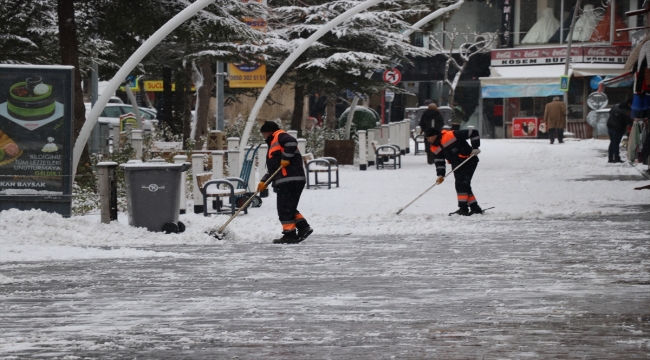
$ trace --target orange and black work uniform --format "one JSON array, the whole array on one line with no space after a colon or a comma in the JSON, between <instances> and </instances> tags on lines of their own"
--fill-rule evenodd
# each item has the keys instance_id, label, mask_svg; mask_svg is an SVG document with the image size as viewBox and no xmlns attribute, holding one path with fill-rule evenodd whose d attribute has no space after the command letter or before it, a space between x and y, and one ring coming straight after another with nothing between
<instances>
[{"instance_id":1,"label":"orange and black work uniform","mask_svg":"<svg viewBox=\"0 0 650 360\"><path fill-rule=\"evenodd\" d=\"M279 172L273 179L273 186L277 195L277 210L279 218L283 228L283 233L288 233L295 232L296 228L301 229L305 228L309 226L307 222L297 209L301 194L305 185L306 181L305 173L302 161L302 157L297 147L298 144L296 139L282 130L277 130L265 140L269 148L266 163L268 171L263 177L261 181L265 182L280 166L281 160L289 160L290 164Z\"/></svg>"},{"instance_id":2,"label":"orange and black work uniform","mask_svg":"<svg viewBox=\"0 0 650 360\"><path fill-rule=\"evenodd\" d=\"M454 169L464 161L469 158L473 149L478 149L480 145L480 137L478 131L471 129L466 130L442 130L435 142L431 145L430 150L435 156L434 162L436 166L436 171L438 176L444 176L446 171L446 166L445 161L448 161ZM478 205L471 188L471 181L475 170L479 161L478 157L475 156L454 172L455 182L459 208L466 209L474 204ZM471 147L466 141L470 139Z\"/></svg>"}]
</instances>

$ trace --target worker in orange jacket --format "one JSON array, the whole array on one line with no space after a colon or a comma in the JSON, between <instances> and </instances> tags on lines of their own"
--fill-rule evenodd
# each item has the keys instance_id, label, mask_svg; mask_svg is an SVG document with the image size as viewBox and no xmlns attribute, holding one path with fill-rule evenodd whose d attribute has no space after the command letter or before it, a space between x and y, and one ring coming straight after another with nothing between
<instances>
[{"instance_id":1,"label":"worker in orange jacket","mask_svg":"<svg viewBox=\"0 0 650 360\"><path fill-rule=\"evenodd\" d=\"M274 172L281 166L282 170L273 179L272 185L277 195L277 212L283 229L281 238L272 241L277 244L294 244L305 240L313 231L304 217L297 208L306 180L302 157L297 146L297 140L279 127L277 123L271 121L267 121L261 126L260 131L269 147L266 162L268 172L263 177L258 186L258 192L266 189L265 183Z\"/></svg>"},{"instance_id":2,"label":"worker in orange jacket","mask_svg":"<svg viewBox=\"0 0 650 360\"><path fill-rule=\"evenodd\" d=\"M446 170L446 162L448 160L454 170L455 184L459 209L454 213L459 215L470 216L474 214L482 214L483 212L481 208L478 204L471 187L471 181L479 161L477 156L480 151L480 137L478 131L473 129L461 130L439 130L434 128L430 128L425 131L426 140L431 144L430 149L435 156L434 161L438 178L436 182L438 184L443 183ZM459 168L458 166L473 155L475 155ZM471 142L471 146L467 143L467 139Z\"/></svg>"}]
</instances>

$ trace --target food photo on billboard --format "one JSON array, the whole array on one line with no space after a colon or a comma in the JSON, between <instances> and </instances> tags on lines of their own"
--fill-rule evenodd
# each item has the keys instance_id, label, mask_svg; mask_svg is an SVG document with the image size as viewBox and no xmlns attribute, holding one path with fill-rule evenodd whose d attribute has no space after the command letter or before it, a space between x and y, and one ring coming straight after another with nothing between
<instances>
[{"instance_id":1,"label":"food photo on billboard","mask_svg":"<svg viewBox=\"0 0 650 360\"><path fill-rule=\"evenodd\" d=\"M72 68L61 66L35 66L1 65L0 70L0 210L11 208L27 209L34 208L57 212L68 215L72 184L71 178L72 150Z\"/></svg>"}]
</instances>

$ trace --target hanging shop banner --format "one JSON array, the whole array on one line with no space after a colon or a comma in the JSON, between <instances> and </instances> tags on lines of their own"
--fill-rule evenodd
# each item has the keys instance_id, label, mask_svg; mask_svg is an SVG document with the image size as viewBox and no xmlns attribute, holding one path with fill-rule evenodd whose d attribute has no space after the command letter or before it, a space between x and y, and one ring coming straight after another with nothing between
<instances>
[{"instance_id":1,"label":"hanging shop banner","mask_svg":"<svg viewBox=\"0 0 650 360\"><path fill-rule=\"evenodd\" d=\"M567 52L567 47L555 47L551 48L517 49L491 50L491 66L512 66L565 64ZM571 57L570 61L573 63L579 62L583 62L583 55L582 48L576 47L571 48Z\"/></svg>"},{"instance_id":2,"label":"hanging shop banner","mask_svg":"<svg viewBox=\"0 0 650 360\"><path fill-rule=\"evenodd\" d=\"M620 65L625 64L632 51L631 48L625 47L584 47L583 49L584 63L622 64Z\"/></svg>"},{"instance_id":3,"label":"hanging shop banner","mask_svg":"<svg viewBox=\"0 0 650 360\"><path fill-rule=\"evenodd\" d=\"M525 118L513 118L512 129L512 136L515 138L536 138L537 136L538 127L539 119L532 117Z\"/></svg>"},{"instance_id":4,"label":"hanging shop banner","mask_svg":"<svg viewBox=\"0 0 650 360\"><path fill-rule=\"evenodd\" d=\"M565 64L567 52L567 47L550 47L548 48L500 49L491 51L491 66L514 66L537 65L552 65ZM632 50L626 47L598 47L576 46L571 48L571 63L587 63L592 64L596 63L607 64L625 64Z\"/></svg>"},{"instance_id":5,"label":"hanging shop banner","mask_svg":"<svg viewBox=\"0 0 650 360\"><path fill-rule=\"evenodd\" d=\"M59 213L64 216L71 216L73 127L73 67L65 66L36 66L0 65L0 211L13 208L25 210L34 208Z\"/></svg>"},{"instance_id":6,"label":"hanging shop banner","mask_svg":"<svg viewBox=\"0 0 650 360\"><path fill-rule=\"evenodd\" d=\"M164 91L164 87L163 80L145 80L144 83L144 91L147 92L162 92ZM175 91L176 87L175 88L176 83L172 83L171 90L173 92ZM195 91L196 90L194 85L192 85L191 90L191 91Z\"/></svg>"}]
</instances>

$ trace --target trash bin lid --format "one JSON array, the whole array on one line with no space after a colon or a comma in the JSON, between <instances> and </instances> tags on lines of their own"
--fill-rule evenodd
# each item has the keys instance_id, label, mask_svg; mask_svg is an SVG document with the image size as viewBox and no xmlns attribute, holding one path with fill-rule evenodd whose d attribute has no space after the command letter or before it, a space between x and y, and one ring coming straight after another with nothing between
<instances>
[{"instance_id":1,"label":"trash bin lid","mask_svg":"<svg viewBox=\"0 0 650 360\"><path fill-rule=\"evenodd\" d=\"M168 169L184 171L189 167L189 163L178 164L163 162L143 162L139 163L128 163L120 165L124 170L132 171L141 170Z\"/></svg>"}]
</instances>

